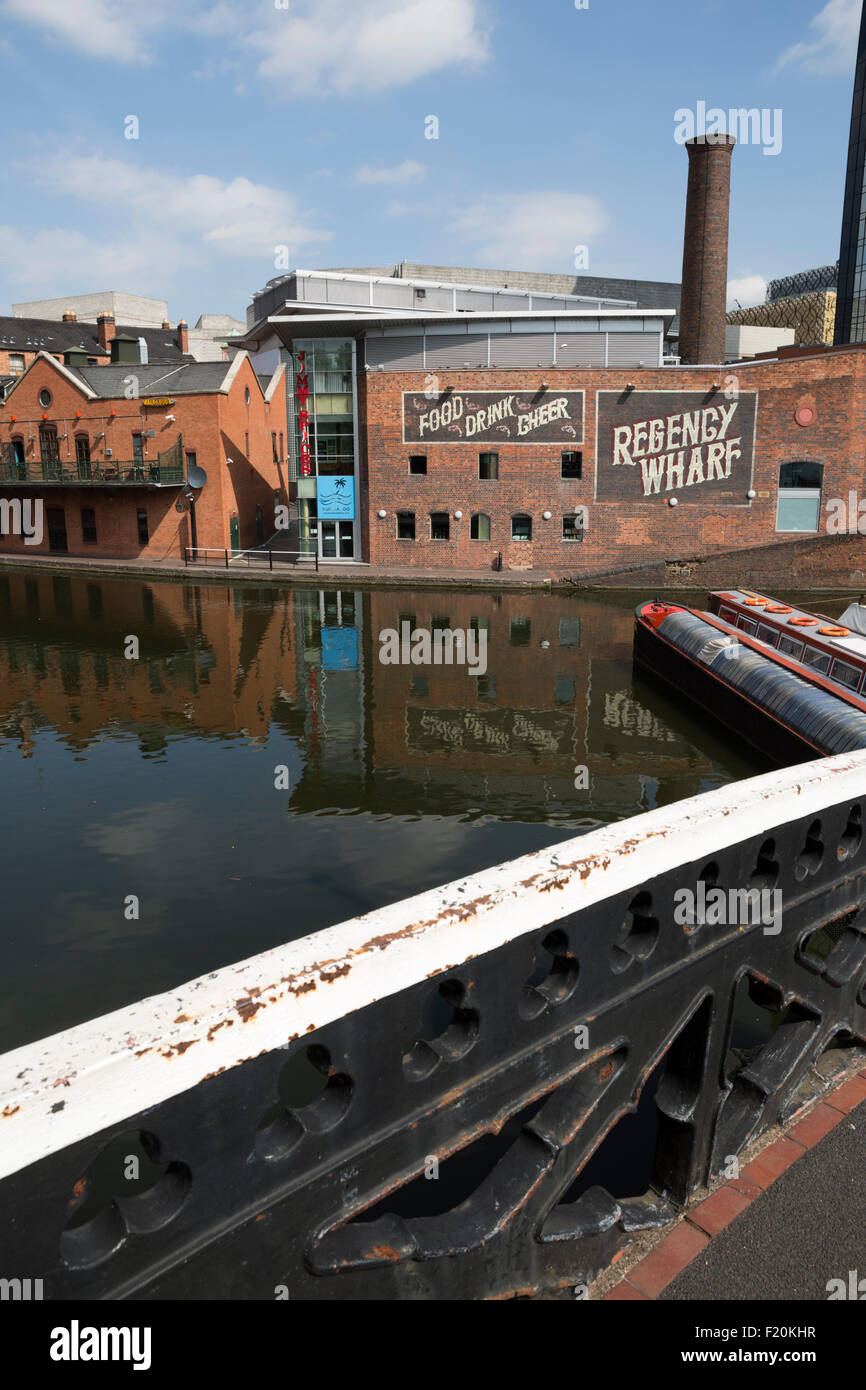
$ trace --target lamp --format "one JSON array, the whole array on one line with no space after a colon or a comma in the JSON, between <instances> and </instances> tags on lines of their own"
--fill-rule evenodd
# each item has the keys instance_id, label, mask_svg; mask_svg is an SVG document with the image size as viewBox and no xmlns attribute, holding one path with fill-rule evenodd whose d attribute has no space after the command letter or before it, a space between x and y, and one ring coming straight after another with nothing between
<instances>
[{"instance_id":1,"label":"lamp","mask_svg":"<svg viewBox=\"0 0 866 1390\"><path fill-rule=\"evenodd\" d=\"M386 518L387 514L386 510L380 509L377 514L380 519Z\"/></svg>"},{"instance_id":2,"label":"lamp","mask_svg":"<svg viewBox=\"0 0 866 1390\"><path fill-rule=\"evenodd\" d=\"M458 520L462 518L463 512L457 509L453 514L454 518Z\"/></svg>"},{"instance_id":3,"label":"lamp","mask_svg":"<svg viewBox=\"0 0 866 1390\"><path fill-rule=\"evenodd\" d=\"M754 499L757 495L755 489L749 489L746 494L748 499Z\"/></svg>"},{"instance_id":4,"label":"lamp","mask_svg":"<svg viewBox=\"0 0 866 1390\"><path fill-rule=\"evenodd\" d=\"M668 505L671 507L676 507L678 504L678 500L675 496L668 499Z\"/></svg>"},{"instance_id":5,"label":"lamp","mask_svg":"<svg viewBox=\"0 0 866 1390\"><path fill-rule=\"evenodd\" d=\"M552 514L549 510L545 510L542 514L544 520L550 520L552 515Z\"/></svg>"}]
</instances>

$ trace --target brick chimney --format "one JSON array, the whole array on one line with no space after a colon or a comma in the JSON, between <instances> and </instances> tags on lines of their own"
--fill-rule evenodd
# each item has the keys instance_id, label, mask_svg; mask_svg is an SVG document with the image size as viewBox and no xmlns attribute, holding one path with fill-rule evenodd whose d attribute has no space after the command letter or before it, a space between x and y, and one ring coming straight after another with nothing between
<instances>
[{"instance_id":1,"label":"brick chimney","mask_svg":"<svg viewBox=\"0 0 866 1390\"><path fill-rule=\"evenodd\" d=\"M177 339L178 345L182 353L187 354L189 350L188 325L186 319L179 319L177 326Z\"/></svg>"},{"instance_id":2,"label":"brick chimney","mask_svg":"<svg viewBox=\"0 0 866 1390\"><path fill-rule=\"evenodd\" d=\"M67 309L62 316L62 321L68 323L73 323L77 322L76 312L71 309Z\"/></svg>"},{"instance_id":3,"label":"brick chimney","mask_svg":"<svg viewBox=\"0 0 866 1390\"><path fill-rule=\"evenodd\" d=\"M723 364L725 357L725 331L731 155L736 139L732 135L709 134L686 141L689 164L685 222L679 337L679 356L684 364Z\"/></svg>"},{"instance_id":4,"label":"brick chimney","mask_svg":"<svg viewBox=\"0 0 866 1390\"><path fill-rule=\"evenodd\" d=\"M164 319L161 324L162 330L169 330L171 327L170 321L168 319Z\"/></svg>"},{"instance_id":5,"label":"brick chimney","mask_svg":"<svg viewBox=\"0 0 866 1390\"><path fill-rule=\"evenodd\" d=\"M116 334L115 318L112 313L104 312L97 315L97 326L99 343L104 350L109 350L110 344Z\"/></svg>"}]
</instances>

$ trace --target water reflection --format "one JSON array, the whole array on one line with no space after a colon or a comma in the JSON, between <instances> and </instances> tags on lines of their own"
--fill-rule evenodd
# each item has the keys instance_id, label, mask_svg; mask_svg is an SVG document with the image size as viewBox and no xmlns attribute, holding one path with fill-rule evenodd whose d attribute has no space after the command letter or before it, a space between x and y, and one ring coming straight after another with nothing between
<instances>
[{"instance_id":1,"label":"water reflection","mask_svg":"<svg viewBox=\"0 0 866 1390\"><path fill-rule=\"evenodd\" d=\"M15 572L0 574L0 766L7 806L3 955L8 987L0 1004L0 1049L21 1043L333 922L607 822L704 790L757 770L756 764L664 695L632 678L632 602L555 594L313 590L101 579ZM472 677L464 666L390 666L379 661L378 633L408 620L414 628L487 631L487 671ZM139 659L126 659L130 636L138 639Z\"/></svg>"}]
</instances>

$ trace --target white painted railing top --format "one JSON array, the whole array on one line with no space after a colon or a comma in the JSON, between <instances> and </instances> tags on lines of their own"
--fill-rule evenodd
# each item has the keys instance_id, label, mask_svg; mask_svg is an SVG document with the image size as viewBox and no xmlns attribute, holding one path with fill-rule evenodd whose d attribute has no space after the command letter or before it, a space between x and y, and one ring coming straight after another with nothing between
<instances>
[{"instance_id":1,"label":"white painted railing top","mask_svg":"<svg viewBox=\"0 0 866 1390\"><path fill-rule=\"evenodd\" d=\"M213 1074L292 1041L374 1001L394 993L690 861L700 859L798 816L814 815L839 802L866 796L866 749L765 774L579 836L291 942L0 1057L0 1178L191 1088Z\"/></svg>"}]
</instances>

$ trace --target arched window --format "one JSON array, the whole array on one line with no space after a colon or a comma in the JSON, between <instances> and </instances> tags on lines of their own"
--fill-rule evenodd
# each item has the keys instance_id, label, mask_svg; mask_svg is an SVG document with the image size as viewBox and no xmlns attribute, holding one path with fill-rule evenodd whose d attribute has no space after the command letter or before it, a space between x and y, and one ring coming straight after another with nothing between
<instances>
[{"instance_id":1,"label":"arched window","mask_svg":"<svg viewBox=\"0 0 866 1390\"><path fill-rule=\"evenodd\" d=\"M490 519L489 515L482 513L472 515L470 526L470 540L490 541Z\"/></svg>"},{"instance_id":2,"label":"arched window","mask_svg":"<svg viewBox=\"0 0 866 1390\"><path fill-rule=\"evenodd\" d=\"M532 537L532 521L531 516L524 514L517 514L512 517L511 535L513 540L522 540L531 541Z\"/></svg>"},{"instance_id":3,"label":"arched window","mask_svg":"<svg viewBox=\"0 0 866 1390\"><path fill-rule=\"evenodd\" d=\"M777 502L776 532L817 532L819 528L821 490L823 479L823 465L809 459L785 462L780 466Z\"/></svg>"}]
</instances>

